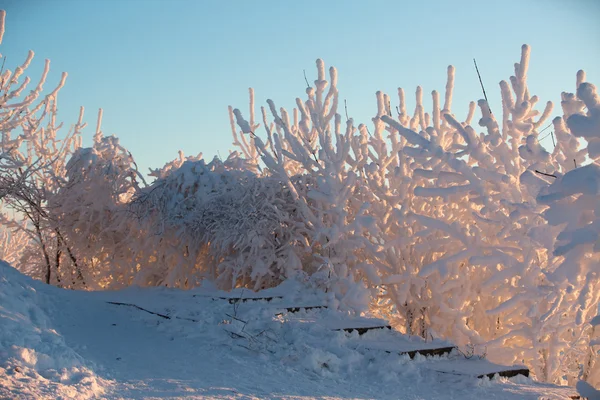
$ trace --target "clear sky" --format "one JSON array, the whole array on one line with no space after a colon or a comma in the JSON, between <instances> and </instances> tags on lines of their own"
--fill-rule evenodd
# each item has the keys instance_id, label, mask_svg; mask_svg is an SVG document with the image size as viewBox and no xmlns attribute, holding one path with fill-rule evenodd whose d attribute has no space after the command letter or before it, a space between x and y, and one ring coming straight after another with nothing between
<instances>
[{"instance_id":1,"label":"clear sky","mask_svg":"<svg viewBox=\"0 0 600 400\"><path fill-rule=\"evenodd\" d=\"M7 10L6 31L0 51L7 58L5 66L12 69L23 61L29 49L36 51L36 59L28 74L36 80L46 58L52 59L48 88L58 81L62 70L70 75L59 97L60 117L67 125L75 122L80 104L85 106L89 127L83 144L90 144L98 107L104 108L103 132L118 135L134 156L144 172L176 157L180 148L188 155L202 153L209 159L219 151L223 157L232 148L227 108L230 104L247 114L247 87L255 87L257 107L271 97L278 106L292 107L296 97L305 97L303 70L314 81L316 57L338 68L340 97L347 100L349 114L358 122L367 122L376 112L375 92L382 89L396 99L397 86L404 87L409 97L409 111L414 105L414 89L421 84L426 95L435 89L443 93L447 64L457 68L453 111L462 118L470 101L483 97L472 60L477 59L492 109L500 109L498 81L509 78L520 55L520 47L524 42L532 46L529 80L531 92L539 96L542 104L551 99L558 115L561 91L574 91L575 75L579 68L587 71L588 81L600 86L600 0L406 1L335 1L81 0L0 0L0 8Z\"/></svg>"}]
</instances>

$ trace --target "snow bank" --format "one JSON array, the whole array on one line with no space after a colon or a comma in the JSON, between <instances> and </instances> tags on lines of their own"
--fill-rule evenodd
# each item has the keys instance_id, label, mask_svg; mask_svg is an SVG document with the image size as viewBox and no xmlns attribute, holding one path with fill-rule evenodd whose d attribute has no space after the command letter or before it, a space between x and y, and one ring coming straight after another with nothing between
<instances>
[{"instance_id":1,"label":"snow bank","mask_svg":"<svg viewBox=\"0 0 600 400\"><path fill-rule=\"evenodd\" d=\"M0 262L0 398L57 398L61 397L82 399L94 397L104 392L104 383L89 368L81 357L65 343L64 338L54 328L48 314L49 310L59 308L61 296L60 290L43 284L20 273L4 262Z\"/></svg>"},{"instance_id":2,"label":"snow bank","mask_svg":"<svg viewBox=\"0 0 600 400\"><path fill-rule=\"evenodd\" d=\"M536 383L527 378L497 379L488 380L437 372L432 368L441 361L451 364L464 359L458 352L443 359L401 356L394 351L423 342L421 338L411 338L386 329L370 331L361 336L356 332L333 331L358 319L352 312L321 308L293 313L284 312L288 306L336 305L336 300L317 290L308 282L291 280L278 287L257 294L246 290L224 292L208 285L186 291L162 287L147 288L133 287L118 291L82 292L58 289L27 278L3 262L0 266L0 398L97 398L117 399L144 398L237 399L328 398L332 399L363 398L391 399L404 398L445 399L449 398L560 399L575 390ZM259 296L272 301L250 301ZM231 301L236 295L248 301Z\"/></svg>"}]
</instances>

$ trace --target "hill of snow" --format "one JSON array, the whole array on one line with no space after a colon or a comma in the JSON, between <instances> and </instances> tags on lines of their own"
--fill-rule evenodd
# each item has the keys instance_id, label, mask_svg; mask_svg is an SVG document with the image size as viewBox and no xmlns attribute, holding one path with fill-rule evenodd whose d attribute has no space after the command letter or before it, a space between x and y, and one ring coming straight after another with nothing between
<instances>
[{"instance_id":1,"label":"hill of snow","mask_svg":"<svg viewBox=\"0 0 600 400\"><path fill-rule=\"evenodd\" d=\"M328 299L293 281L264 294L271 297L285 292L287 301L230 303L227 299L214 299L225 294L206 287L189 291L161 288L131 288L120 291L90 292L67 291L43 284L21 274L4 262L0 262L0 398L127 398L165 398L264 399L296 398L451 399L562 399L576 393L575 389L540 384L521 376L509 379L482 379L432 371L434 363L460 362L456 357L447 359L400 356L361 348L359 334L327 329L341 321L349 321L343 313L326 310L305 311L290 316L275 311L293 303L304 306L326 304ZM366 335L371 342L384 338L384 333L373 332ZM317 315L329 325L311 323Z\"/></svg>"}]
</instances>

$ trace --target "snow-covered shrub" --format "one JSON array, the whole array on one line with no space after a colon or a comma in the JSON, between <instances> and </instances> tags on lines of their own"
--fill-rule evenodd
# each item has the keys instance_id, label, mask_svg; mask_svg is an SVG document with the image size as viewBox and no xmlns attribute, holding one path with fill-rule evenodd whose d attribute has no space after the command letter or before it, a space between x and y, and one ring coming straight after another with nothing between
<instances>
[{"instance_id":1,"label":"snow-covered shrub","mask_svg":"<svg viewBox=\"0 0 600 400\"><path fill-rule=\"evenodd\" d=\"M317 60L318 78L315 82L316 89L307 88L308 101L297 99L292 121L285 109L277 110L273 100L268 101L269 109L275 120L273 124L267 123L266 108L262 108L263 121L267 134L266 144L253 132L260 126L254 123L253 92L250 92L250 121L246 121L238 109L230 111L235 144L242 149L243 154L259 154L265 166L263 173L280 180L289 190L305 225L307 244L313 256L310 265L303 265L307 271L325 273L330 282L336 282L335 289L338 299L355 302L357 298L364 297L356 285L359 276L367 274L369 282L377 281L378 277L368 259L363 253L377 251L377 239L369 239L379 237L375 221L371 215L369 201L373 199L365 184L365 177L358 173L368 161L367 153L357 153L356 149L366 137L366 127L358 136L351 120L347 121L344 131L337 109L339 101L337 86L337 72L334 67L329 70L331 83L326 80L325 67L322 60ZM241 130L239 136L252 135L249 139L238 140L234 120ZM349 167L349 162L357 165Z\"/></svg>"},{"instance_id":2,"label":"snow-covered shrub","mask_svg":"<svg viewBox=\"0 0 600 400\"><path fill-rule=\"evenodd\" d=\"M597 340L593 338L595 328L590 323L596 313L600 297L600 156L598 149L600 141L600 101L595 86L585 82L585 74L581 70L578 74L576 95L563 92L562 108L564 116L555 118L553 122L555 131L570 138L570 153L564 152L564 162L568 167L557 169L554 181L540 192L537 199L540 203L549 205L543 214L549 225L559 229L555 245L551 250L556 262L555 267L548 271L548 280L561 289L558 300L570 307L570 313L561 316L562 324L555 334L555 341L559 341L568 347L561 362L570 364L574 376L578 371L583 379L596 386L600 385L600 358L598 354ZM586 153L591 163L574 168L583 162ZM580 139L584 139L586 145L579 149ZM574 166L568 165L572 159ZM573 378L568 381L573 384Z\"/></svg>"},{"instance_id":3,"label":"snow-covered shrub","mask_svg":"<svg viewBox=\"0 0 600 400\"><path fill-rule=\"evenodd\" d=\"M93 147L77 149L71 157L65 167L65 182L48 200L51 216L72 248L72 262L76 262L85 280L90 288L112 286L131 283L127 280L135 266L133 252L137 239L134 224L128 213L128 204L131 198L139 188L137 180L145 181L139 174L130 153L120 145L116 136L103 137L98 129Z\"/></svg>"},{"instance_id":4,"label":"snow-covered shrub","mask_svg":"<svg viewBox=\"0 0 600 400\"><path fill-rule=\"evenodd\" d=\"M600 314L590 320L591 330L590 334L591 340L589 344L590 348L589 348L587 357L584 360L581 373L581 379L586 382L599 389L595 394L600 396L600 327ZM594 398L590 394L588 398Z\"/></svg>"},{"instance_id":5,"label":"snow-covered shrub","mask_svg":"<svg viewBox=\"0 0 600 400\"><path fill-rule=\"evenodd\" d=\"M0 226L0 259L10 264L16 265L22 255L23 247L29 243L30 239L24 226L18 229L11 229L5 226ZM4 216L3 219L8 219L8 216ZM22 222L23 225L27 224Z\"/></svg>"},{"instance_id":6,"label":"snow-covered shrub","mask_svg":"<svg viewBox=\"0 0 600 400\"><path fill-rule=\"evenodd\" d=\"M524 45L520 64L516 64L511 83L501 82L503 113L500 126L485 101L479 101L482 117L478 123L486 130L478 134L471 125L472 110L465 121L461 124L448 107L441 108L434 92L433 125L428 123L428 117L420 111L411 121L393 118L380 111L379 117L393 134L397 132L407 141L398 152L411 167L405 174L413 186L411 191L418 202L401 206L398 217L400 235L405 236L407 225L413 242L402 252L417 269L416 275L424 281L419 293L412 294L403 274L392 277L394 295L409 304L416 301L423 311L426 323L435 334L451 338L459 344L486 344L488 357L506 362L528 361L537 377L544 380L560 379L563 374L558 371L560 351L552 335L560 322L555 318L557 289L547 282L545 271L553 260L547 254L554 232L546 227L535 198L540 186L547 184L537 171L547 172L550 156L537 142L538 131L552 110L552 104L548 102L541 116L533 107L538 101L537 97L530 96L526 82L529 48ZM504 349L508 347L514 349L509 354ZM562 308L568 312L568 305L563 303ZM446 105L450 96L447 88Z\"/></svg>"},{"instance_id":7,"label":"snow-covered shrub","mask_svg":"<svg viewBox=\"0 0 600 400\"><path fill-rule=\"evenodd\" d=\"M305 239L302 232L305 224L287 187L277 179L257 175L240 160L235 152L224 162L216 158L208 164L203 159L193 158L181 162L176 168L171 162L161 171L154 171L160 177L147 188L139 192L132 204L133 209L140 218L145 244L142 248L149 252L136 279L140 284L165 284L171 286L188 287L196 285L202 277L213 278L220 287L228 289L242 285L257 289L274 286L290 275L292 271L302 269L303 250Z\"/></svg>"},{"instance_id":8,"label":"snow-covered shrub","mask_svg":"<svg viewBox=\"0 0 600 400\"><path fill-rule=\"evenodd\" d=\"M307 88L307 101L297 100L292 120L288 112L267 101L275 124L267 124L266 111L262 110L268 141L260 140L251 108L251 121L246 121L239 110L231 110L230 117L242 130L233 135L251 135L243 141L233 140L254 165L259 154L265 167L262 173L278 177L289 187L308 226L307 239L312 252L321 256L335 276L347 277L348 281L363 279L377 297L376 306L385 312L406 332L447 337L462 345L473 343L487 346L489 357L503 362L527 362L539 379L561 382L564 376L575 378L580 349L586 346L582 323L573 307L575 299L588 292L587 301L581 306L586 314L597 305L597 281L577 266L571 268L575 283L551 279L559 261L551 248L560 228L547 225L543 213L547 205L538 201L538 194L574 162L581 166L585 155L568 131L556 131L559 144L551 154L538 144L538 134L553 110L549 101L541 113L534 109L539 98L530 95L526 80L530 48L524 45L520 62L515 65L515 76L500 85L503 101L502 120L499 124L484 100L479 102L482 117L478 122L485 130L479 133L470 125L477 107L473 102L463 123L451 111L454 69L449 67L444 106L437 91L432 93L433 113L424 112L421 87L417 89L415 113L407 115L403 89L399 89L397 116L393 118L390 97L377 92L378 113L373 119L373 134L362 124L356 127L350 118L342 131L342 119L338 112L337 72L332 68L327 83L323 61L317 60L318 78L314 88ZM569 341L569 333L582 340Z\"/></svg>"},{"instance_id":9,"label":"snow-covered shrub","mask_svg":"<svg viewBox=\"0 0 600 400\"><path fill-rule=\"evenodd\" d=\"M278 180L267 177L248 176L227 186L222 186L213 192L200 198L190 226L201 241L208 244L212 272L220 286L233 287L250 284L254 289L270 287L280 283L285 278L291 276L292 271L302 269L301 254L297 254L302 248L304 238L300 233L305 225L296 212L296 206L287 189Z\"/></svg>"}]
</instances>

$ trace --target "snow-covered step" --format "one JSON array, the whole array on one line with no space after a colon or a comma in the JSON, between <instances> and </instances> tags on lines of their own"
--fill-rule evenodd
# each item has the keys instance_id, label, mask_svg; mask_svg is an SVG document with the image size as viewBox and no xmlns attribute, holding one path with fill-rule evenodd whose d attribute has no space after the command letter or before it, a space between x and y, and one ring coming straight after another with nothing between
<instances>
[{"instance_id":1,"label":"snow-covered step","mask_svg":"<svg viewBox=\"0 0 600 400\"><path fill-rule=\"evenodd\" d=\"M250 301L261 301L270 302L277 299L281 299L284 297L280 296L274 296L262 297L258 296L254 297L255 296L251 297L218 297L214 299L216 299L229 300L227 301L231 304L239 303L240 302L244 303Z\"/></svg>"},{"instance_id":2,"label":"snow-covered step","mask_svg":"<svg viewBox=\"0 0 600 400\"><path fill-rule=\"evenodd\" d=\"M302 317L296 317L288 318L286 322L297 323L316 324L333 331L342 331L351 332L355 331L360 335L362 335L369 331L386 329L391 330L391 325L386 321L378 318L356 317L341 319L327 319L317 316L306 316Z\"/></svg>"},{"instance_id":3,"label":"snow-covered step","mask_svg":"<svg viewBox=\"0 0 600 400\"><path fill-rule=\"evenodd\" d=\"M303 305L301 306L291 306L285 307L285 310L290 313L294 313L302 311L309 311L319 309L325 309L328 307L324 305Z\"/></svg>"},{"instance_id":4,"label":"snow-covered step","mask_svg":"<svg viewBox=\"0 0 600 400\"><path fill-rule=\"evenodd\" d=\"M248 294L242 296L236 295L230 295L232 296L224 295L193 295L193 297L206 297L210 298L214 300L227 300L231 304L239 303L240 302L244 303L250 301L261 301L270 302L274 300L280 300L284 297L275 295L271 296L266 296L258 294L259 293L248 292Z\"/></svg>"},{"instance_id":5,"label":"snow-covered step","mask_svg":"<svg viewBox=\"0 0 600 400\"><path fill-rule=\"evenodd\" d=\"M326 309L329 308L325 305L277 305L275 311L276 315L281 315L284 313L296 313L306 311L310 311Z\"/></svg>"},{"instance_id":6,"label":"snow-covered step","mask_svg":"<svg viewBox=\"0 0 600 400\"><path fill-rule=\"evenodd\" d=\"M450 354L456 348L452 343L440 340L436 340L427 342L420 338L403 335L394 336L390 335L378 335L378 337L361 338L355 341L354 345L356 349L362 349L378 351L383 351L387 353L395 353L401 355L407 355L412 359L418 354L428 357L435 356L440 356Z\"/></svg>"},{"instance_id":7,"label":"snow-covered step","mask_svg":"<svg viewBox=\"0 0 600 400\"><path fill-rule=\"evenodd\" d=\"M231 304L250 302L260 302L285 303L287 307L292 308L304 305L316 306L326 304L327 295L323 291L316 289L312 289L308 290L304 285L294 280L289 280L276 287L255 291L248 288L235 288L230 291L221 290L209 282L203 282L202 286L194 290L193 295L196 297L210 298L216 300L226 300Z\"/></svg>"},{"instance_id":8,"label":"snow-covered step","mask_svg":"<svg viewBox=\"0 0 600 400\"><path fill-rule=\"evenodd\" d=\"M518 365L510 366L506 366L493 363L487 360L473 357L469 359L465 358L454 358L445 360L441 360L428 364L424 364L425 367L433 371L440 373L459 375L470 376L478 378L489 377L490 379L497 375L508 378L520 375L527 377L529 376L529 370L527 367Z\"/></svg>"},{"instance_id":9,"label":"snow-covered step","mask_svg":"<svg viewBox=\"0 0 600 400\"><path fill-rule=\"evenodd\" d=\"M338 320L322 320L317 322L333 331L342 331L350 332L357 331L360 336L371 330L392 329L391 325L386 321L378 318L356 317Z\"/></svg>"}]
</instances>

